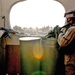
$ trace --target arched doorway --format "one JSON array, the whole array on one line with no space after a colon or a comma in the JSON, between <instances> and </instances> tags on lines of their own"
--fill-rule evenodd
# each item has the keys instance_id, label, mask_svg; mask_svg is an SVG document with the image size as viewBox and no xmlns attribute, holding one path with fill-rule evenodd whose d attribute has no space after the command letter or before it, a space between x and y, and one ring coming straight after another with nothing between
<instances>
[{"instance_id":1,"label":"arched doorway","mask_svg":"<svg viewBox=\"0 0 75 75\"><path fill-rule=\"evenodd\" d=\"M57 26L55 25L63 26L65 22L65 20L64 16L65 10L62 4L56 1L52 0L40 0L42 1L38 0L34 1L36 0L31 0L20 2L16 4L11 8L10 13L10 22L11 28L16 29L18 30L16 31L21 31L20 33L26 36L28 34L28 36L31 35L38 35L38 33L42 32L43 29L43 31L44 32L47 32L45 33L40 34L42 35L44 34L45 35L49 32L51 28ZM26 33L27 31L27 29L29 33ZM25 31L26 34L24 34ZM44 30L48 30L46 31L45 31ZM60 21L61 19L61 23ZM30 32L31 34L29 34ZM34 34L35 32L36 34ZM32 30L32 33L31 32Z\"/></svg>"}]
</instances>

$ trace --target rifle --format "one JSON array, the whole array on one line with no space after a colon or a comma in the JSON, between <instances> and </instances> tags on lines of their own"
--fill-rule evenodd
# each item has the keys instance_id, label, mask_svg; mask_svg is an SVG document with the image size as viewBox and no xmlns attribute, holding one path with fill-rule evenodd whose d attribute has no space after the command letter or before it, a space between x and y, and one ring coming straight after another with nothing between
<instances>
[{"instance_id":1,"label":"rifle","mask_svg":"<svg viewBox=\"0 0 75 75\"><path fill-rule=\"evenodd\" d=\"M65 27L68 28L72 26L75 26L73 22L71 25L69 21L67 24L61 27L61 29Z\"/></svg>"},{"instance_id":2,"label":"rifle","mask_svg":"<svg viewBox=\"0 0 75 75\"><path fill-rule=\"evenodd\" d=\"M71 25L72 24L68 23L67 24L61 27L61 30L63 28L67 28L68 29Z\"/></svg>"},{"instance_id":3,"label":"rifle","mask_svg":"<svg viewBox=\"0 0 75 75\"><path fill-rule=\"evenodd\" d=\"M67 31L68 29L69 28L72 26L75 26L75 24L74 23L70 24L68 21L68 23L60 28L61 31L62 28L66 28Z\"/></svg>"}]
</instances>

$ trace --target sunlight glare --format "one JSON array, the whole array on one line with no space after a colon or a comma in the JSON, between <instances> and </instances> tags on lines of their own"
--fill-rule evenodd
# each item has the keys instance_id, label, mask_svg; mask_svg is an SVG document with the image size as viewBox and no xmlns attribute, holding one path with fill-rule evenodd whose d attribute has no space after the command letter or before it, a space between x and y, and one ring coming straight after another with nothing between
<instances>
[{"instance_id":1,"label":"sunlight glare","mask_svg":"<svg viewBox=\"0 0 75 75\"><path fill-rule=\"evenodd\" d=\"M52 26L53 27L57 25L62 26L64 25L65 21L64 15L65 11L64 7L59 2L52 0L29 0L21 2L20 2L14 5L11 10L10 13L10 24L12 29L14 27L12 26L18 25L16 26L27 27L31 27L35 28L36 27L40 28L44 26Z\"/></svg>"}]
</instances>

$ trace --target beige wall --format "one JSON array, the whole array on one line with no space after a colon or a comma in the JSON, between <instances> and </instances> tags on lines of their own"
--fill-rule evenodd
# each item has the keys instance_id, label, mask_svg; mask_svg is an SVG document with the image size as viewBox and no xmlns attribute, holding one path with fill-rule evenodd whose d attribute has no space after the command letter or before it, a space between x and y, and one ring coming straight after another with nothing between
<instances>
[{"instance_id":1,"label":"beige wall","mask_svg":"<svg viewBox=\"0 0 75 75\"><path fill-rule=\"evenodd\" d=\"M22 1L25 1L23 0L0 0L0 16L6 16L5 17L5 27L10 28L9 13L11 8L15 3ZM3 19L0 17L0 27L4 27L4 19Z\"/></svg>"},{"instance_id":2,"label":"beige wall","mask_svg":"<svg viewBox=\"0 0 75 75\"><path fill-rule=\"evenodd\" d=\"M62 6L64 6L66 11L73 10L75 10L75 0L55 0L58 1L64 5Z\"/></svg>"}]
</instances>

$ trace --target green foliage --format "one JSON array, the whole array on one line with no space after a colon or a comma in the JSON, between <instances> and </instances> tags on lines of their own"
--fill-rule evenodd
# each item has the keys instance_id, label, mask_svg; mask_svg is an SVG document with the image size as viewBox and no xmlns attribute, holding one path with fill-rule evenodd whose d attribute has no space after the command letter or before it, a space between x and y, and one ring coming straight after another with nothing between
<instances>
[{"instance_id":1,"label":"green foliage","mask_svg":"<svg viewBox=\"0 0 75 75\"><path fill-rule=\"evenodd\" d=\"M57 38L60 31L60 27L57 25L56 25L53 30L50 31L46 36L47 38L54 37L55 38L56 36Z\"/></svg>"}]
</instances>

